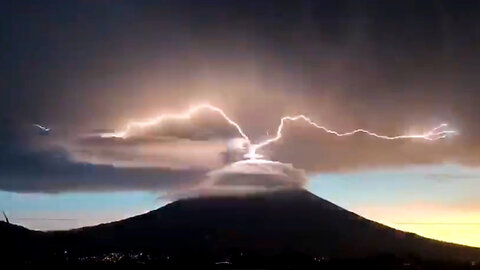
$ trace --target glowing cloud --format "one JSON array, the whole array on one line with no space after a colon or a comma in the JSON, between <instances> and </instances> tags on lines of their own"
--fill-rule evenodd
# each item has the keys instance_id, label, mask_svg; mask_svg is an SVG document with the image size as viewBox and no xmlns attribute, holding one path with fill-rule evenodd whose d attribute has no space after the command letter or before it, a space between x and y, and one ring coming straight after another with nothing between
<instances>
[{"instance_id":1,"label":"glowing cloud","mask_svg":"<svg viewBox=\"0 0 480 270\"><path fill-rule=\"evenodd\" d=\"M234 126L242 137L248 141L250 141L247 135L243 131L239 125L228 117L223 110L217 107L207 104L202 104L191 108L187 111L183 113L175 114L163 114L151 119L143 121L135 121L128 123L124 129L120 131L111 133L104 133L100 134L101 137L106 138L126 138L130 137L133 133L135 129L139 129L149 127L155 125L161 124L162 121L167 120L186 120L190 119L193 115L203 110L208 110L216 112L220 114L230 125Z\"/></svg>"},{"instance_id":2,"label":"glowing cloud","mask_svg":"<svg viewBox=\"0 0 480 270\"><path fill-rule=\"evenodd\" d=\"M220 108L207 104L203 104L190 108L187 112L176 114L163 114L151 119L143 121L136 121L128 123L124 129L120 131L111 133L103 133L99 135L104 138L126 138L130 137L134 134L136 129L140 129L160 124L165 120L185 120L189 119L195 114L203 110L209 110L219 114L231 125L236 128L238 132L246 141L248 145L248 152L244 156L245 158L252 159L262 158L262 155L258 154L257 150L266 146L282 138L282 131L286 121L295 121L302 120L316 128L322 130L327 133L340 137L347 136L351 136L359 133L363 133L376 138L386 140L413 139L422 139L432 141L445 138L449 135L455 134L456 130L446 130L447 124L444 123L422 134L408 134L391 136L379 134L362 128L347 132L342 133L319 125L305 115L287 116L282 117L279 125L277 129L276 136L258 143L253 144L249 138L242 129L239 124L234 121Z\"/></svg>"},{"instance_id":3,"label":"glowing cloud","mask_svg":"<svg viewBox=\"0 0 480 270\"><path fill-rule=\"evenodd\" d=\"M250 158L258 158L263 156L256 153L257 150L270 144L281 139L282 137L282 132L284 125L286 121L292 121L303 120L314 127L322 130L328 133L339 137L348 136L354 135L358 133L362 133L381 139L388 140L409 139L413 139L417 138L432 141L445 138L449 135L457 133L456 131L450 130L444 130L448 125L444 123L436 127L425 133L421 134L417 134L401 135L393 136L381 135L371 131L364 129L357 129L349 132L341 133L337 131L329 129L323 126L318 125L309 118L304 115L298 115L296 116L286 116L282 118L277 130L275 137L268 139L257 144L250 145L249 153L244 156Z\"/></svg>"},{"instance_id":4,"label":"glowing cloud","mask_svg":"<svg viewBox=\"0 0 480 270\"><path fill-rule=\"evenodd\" d=\"M170 192L164 198L173 199L208 196L240 195L284 189L296 189L301 188L309 181L303 170L297 169L290 164L273 161L258 159L253 160L244 160L232 163L224 167L209 172L206 179L194 187L175 192Z\"/></svg>"}]
</instances>

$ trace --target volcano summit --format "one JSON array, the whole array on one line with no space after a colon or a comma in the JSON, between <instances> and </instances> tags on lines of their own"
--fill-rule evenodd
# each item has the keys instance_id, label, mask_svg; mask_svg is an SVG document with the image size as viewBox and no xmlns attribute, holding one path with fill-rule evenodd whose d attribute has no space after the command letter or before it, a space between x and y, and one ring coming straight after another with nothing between
<instances>
[{"instance_id":1,"label":"volcano summit","mask_svg":"<svg viewBox=\"0 0 480 270\"><path fill-rule=\"evenodd\" d=\"M239 196L221 196L179 200L151 212L116 222L67 231L43 232L30 231L17 226L1 223L0 236L8 250L4 251L7 259L17 262L58 263L78 264L87 263L138 262L157 265L184 266L214 266L220 264L243 267L308 266L328 265L334 263L355 261L373 263L388 261L388 266L423 261L447 261L470 264L480 260L480 249L441 242L396 230L361 217L301 189L284 189L276 191Z\"/></svg>"}]
</instances>

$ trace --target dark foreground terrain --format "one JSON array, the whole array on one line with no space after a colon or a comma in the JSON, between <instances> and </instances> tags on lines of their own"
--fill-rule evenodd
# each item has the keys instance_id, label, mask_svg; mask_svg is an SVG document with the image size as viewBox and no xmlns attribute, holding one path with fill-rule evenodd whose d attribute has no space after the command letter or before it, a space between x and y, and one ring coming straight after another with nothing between
<instances>
[{"instance_id":1,"label":"dark foreground terrain","mask_svg":"<svg viewBox=\"0 0 480 270\"><path fill-rule=\"evenodd\" d=\"M221 197L180 200L154 211L121 221L68 231L48 232L37 232L4 222L0 223L1 258L4 265L13 264L17 266L51 264L72 267L131 265L147 267L175 268L188 266L227 269L249 268L332 269L480 269L480 249L440 242L390 228L363 218L303 190L285 190L242 197Z\"/></svg>"}]
</instances>

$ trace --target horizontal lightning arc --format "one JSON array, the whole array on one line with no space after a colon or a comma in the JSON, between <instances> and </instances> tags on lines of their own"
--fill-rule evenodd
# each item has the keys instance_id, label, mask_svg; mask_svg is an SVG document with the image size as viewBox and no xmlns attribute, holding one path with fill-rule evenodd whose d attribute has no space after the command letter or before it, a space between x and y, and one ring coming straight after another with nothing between
<instances>
[{"instance_id":1,"label":"horizontal lightning arc","mask_svg":"<svg viewBox=\"0 0 480 270\"><path fill-rule=\"evenodd\" d=\"M257 158L262 156L256 153L257 150L270 144L281 139L282 133L283 128L286 121L292 121L303 120L309 124L330 134L333 134L339 137L348 136L354 135L358 133L362 133L381 139L390 140L407 139L411 139L418 138L433 141L439 139L446 138L450 134L455 134L457 131L449 130L440 130L448 126L444 123L436 127L425 133L421 134L402 135L394 136L381 135L370 131L365 129L357 129L349 132L341 133L327 128L319 125L314 122L309 118L304 115L299 115L295 116L288 116L282 117L276 133L276 136L256 144L251 145L250 152L244 156L251 158Z\"/></svg>"},{"instance_id":2,"label":"horizontal lightning arc","mask_svg":"<svg viewBox=\"0 0 480 270\"><path fill-rule=\"evenodd\" d=\"M254 159L261 158L262 155L256 153L257 150L281 139L282 137L282 132L286 121L295 121L302 120L316 128L322 130L327 133L340 137L354 135L358 133L362 133L381 139L387 140L410 139L418 138L432 141L445 138L449 135L457 133L456 131L450 130L445 130L448 124L442 124L425 133L421 134L400 135L394 136L381 135L365 129L356 129L352 131L343 133L321 126L317 124L305 115L289 116L282 117L279 125L277 129L276 136L256 144L252 144L249 138L238 124L229 117L227 115L222 109L208 104L203 104L190 108L187 112L176 114L163 114L149 120L143 121L135 121L128 123L123 130L116 132L99 134L102 138L127 138L131 136L135 128L143 128L159 124L164 120L171 119L185 120L189 119L195 114L202 110L209 110L219 114L231 125L236 128L239 133L248 143L248 153L244 156L249 159Z\"/></svg>"},{"instance_id":3,"label":"horizontal lightning arc","mask_svg":"<svg viewBox=\"0 0 480 270\"><path fill-rule=\"evenodd\" d=\"M128 123L126 127L122 130L117 132L109 133L103 133L99 135L103 138L122 138L124 139L130 137L134 128L143 128L159 124L163 121L169 119L186 120L191 118L195 114L202 110L208 110L213 111L220 114L230 125L234 126L241 136L250 143L250 140L238 124L228 117L225 112L221 109L217 107L207 104L202 104L191 108L187 111L183 113L175 114L164 114L146 121L135 121Z\"/></svg>"}]
</instances>

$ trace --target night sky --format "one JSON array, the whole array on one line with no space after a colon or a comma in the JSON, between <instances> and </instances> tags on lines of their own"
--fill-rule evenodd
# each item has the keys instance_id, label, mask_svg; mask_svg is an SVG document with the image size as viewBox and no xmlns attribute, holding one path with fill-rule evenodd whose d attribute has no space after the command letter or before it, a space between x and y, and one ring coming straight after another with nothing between
<instances>
[{"instance_id":1,"label":"night sky","mask_svg":"<svg viewBox=\"0 0 480 270\"><path fill-rule=\"evenodd\" d=\"M0 11L0 210L5 209L13 221L38 229L62 229L108 221L154 209L164 203L158 197L194 186L207 177L208 172L225 166L229 142L239 136L218 114L203 112L188 120L151 127L132 139L100 138L97 134L122 129L129 121L148 119L163 113L178 113L205 102L220 107L257 143L274 135L282 115L304 114L325 126L342 132L363 128L387 135L422 133L442 123L457 131L457 135L435 141L416 139L386 141L363 135L338 138L299 122L287 123L283 139L261 150L265 157L302 169L310 180L305 186L316 194L353 211L392 226L439 239L480 246L480 238L471 236L480 229L480 201L474 191L480 189L480 78L480 1L194 1L1 1ZM32 123L52 128L50 132L44 133ZM67 220L82 220L72 224Z\"/></svg>"}]
</instances>

